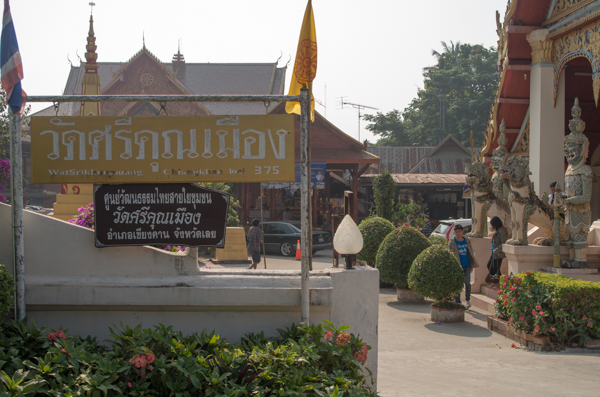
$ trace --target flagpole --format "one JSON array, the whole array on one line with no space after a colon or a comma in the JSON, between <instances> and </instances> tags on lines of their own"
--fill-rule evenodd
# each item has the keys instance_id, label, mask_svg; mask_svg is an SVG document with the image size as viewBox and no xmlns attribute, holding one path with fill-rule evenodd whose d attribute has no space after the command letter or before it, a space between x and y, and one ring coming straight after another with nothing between
<instances>
[{"instance_id":1,"label":"flagpole","mask_svg":"<svg viewBox=\"0 0 600 397\"><path fill-rule=\"evenodd\" d=\"M21 115L14 114L9 106L10 155L11 157L11 201L13 233L13 259L14 273L16 284L16 317L18 321L22 321L26 317L25 302L24 259L23 211L22 161L21 134Z\"/></svg>"},{"instance_id":2,"label":"flagpole","mask_svg":"<svg viewBox=\"0 0 600 397\"><path fill-rule=\"evenodd\" d=\"M309 296L309 271L312 266L311 261L312 219L311 215L310 182L311 182L310 173L311 152L310 147L310 93L305 84L300 91L301 117L300 115L301 133L301 145L300 149L301 165L301 317L303 323L309 324L309 309L310 305Z\"/></svg>"}]
</instances>

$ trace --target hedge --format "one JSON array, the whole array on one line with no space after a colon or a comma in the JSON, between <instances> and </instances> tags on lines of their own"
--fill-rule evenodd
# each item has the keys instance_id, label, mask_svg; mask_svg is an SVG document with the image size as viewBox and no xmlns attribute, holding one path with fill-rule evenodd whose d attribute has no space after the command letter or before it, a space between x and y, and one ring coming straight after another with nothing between
<instances>
[{"instance_id":1,"label":"hedge","mask_svg":"<svg viewBox=\"0 0 600 397\"><path fill-rule=\"evenodd\" d=\"M516 275L504 276L498 294L496 306L497 314L506 320L517 329L537 335L548 335L555 344L566 346L572 343L577 343L582 346L592 339L600 339L600 283L573 279L564 276L541 273L526 272Z\"/></svg>"}]
</instances>

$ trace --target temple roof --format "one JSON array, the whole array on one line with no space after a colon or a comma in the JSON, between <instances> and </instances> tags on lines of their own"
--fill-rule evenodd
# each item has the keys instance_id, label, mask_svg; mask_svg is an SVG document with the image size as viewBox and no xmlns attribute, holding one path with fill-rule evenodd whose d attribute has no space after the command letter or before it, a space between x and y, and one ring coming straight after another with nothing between
<instances>
[{"instance_id":1,"label":"temple roof","mask_svg":"<svg viewBox=\"0 0 600 397\"><path fill-rule=\"evenodd\" d=\"M117 82L130 66L140 55L147 54L172 74L175 83L191 93L199 95L284 95L286 66L279 68L277 63L187 63L181 64L163 63L144 47L127 62L98 62L98 71L101 81L101 94ZM218 115L233 114L264 114L265 108L263 102L214 102L202 104L210 113ZM81 94L81 82L85 70L83 64L79 66L72 66L62 95L76 95ZM79 108L80 104L61 104L60 114L74 114ZM54 115L54 109L50 107L34 114L37 115ZM136 91L130 94L138 94Z\"/></svg>"},{"instance_id":2,"label":"temple roof","mask_svg":"<svg viewBox=\"0 0 600 397\"><path fill-rule=\"evenodd\" d=\"M450 134L435 147L368 147L367 150L381 158L379 169L369 169L368 174L376 174L382 170L386 170L392 174L464 174L464 164L471 162L470 151L466 148L453 136Z\"/></svg>"},{"instance_id":3,"label":"temple roof","mask_svg":"<svg viewBox=\"0 0 600 397\"><path fill-rule=\"evenodd\" d=\"M481 159L497 147L497 139L501 122L505 120L508 148L515 152L527 147L530 88L532 56L532 48L527 39L527 35L537 30L548 29L548 40L554 40L553 60L556 64L556 48L560 45L558 38L600 19L599 0L509 0L504 18L498 18L497 29L499 36L499 62L500 78L495 99L492 107L485 140L481 153ZM565 96L567 103L572 103L576 91L582 103L592 103L594 99L589 78L573 75L579 73L587 74L593 70L583 58L569 62L567 91ZM567 121L571 106L566 106L565 112ZM590 40L585 31L586 40ZM596 130L598 126L589 126ZM579 87L586 87L587 91ZM592 142L591 150L594 146Z\"/></svg>"}]
</instances>

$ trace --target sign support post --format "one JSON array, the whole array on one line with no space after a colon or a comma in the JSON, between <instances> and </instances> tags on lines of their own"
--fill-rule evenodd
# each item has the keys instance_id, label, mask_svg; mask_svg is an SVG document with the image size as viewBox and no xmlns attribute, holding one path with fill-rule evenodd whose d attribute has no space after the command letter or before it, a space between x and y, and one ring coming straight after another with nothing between
<instances>
[{"instance_id":1,"label":"sign support post","mask_svg":"<svg viewBox=\"0 0 600 397\"><path fill-rule=\"evenodd\" d=\"M310 195L310 128L309 123L310 107L310 98L308 88L303 88L300 95L69 95L47 96L29 96L27 101L31 103L36 102L130 102L217 102L240 101L275 102L286 101L301 102L301 148L302 170L302 237L304 242L302 261L301 292L301 305L302 321L309 323L309 271L312 266L311 262L312 246L312 225L310 216L311 210ZM18 157L19 178L11 186L17 184L21 194L16 194L16 199L20 201L17 209L20 227L15 229L15 234L19 233L18 241L14 241L16 251L20 252L21 261L18 267L21 274L20 291L17 286L17 305L21 299L22 309L17 317L21 319L25 317L24 296L23 236L22 231L22 206L23 200L21 178L20 116L16 116L17 120L11 120L11 129L14 123L18 129L17 135ZM13 209L15 206L15 194L13 194ZM11 151L15 144L11 143Z\"/></svg>"},{"instance_id":2,"label":"sign support post","mask_svg":"<svg viewBox=\"0 0 600 397\"><path fill-rule=\"evenodd\" d=\"M311 193L311 173L310 164L311 160L310 139L310 100L309 91L304 84L300 93L301 115L300 119L301 129L301 145L300 149L301 165L301 314L302 322L309 324L309 309L310 305L309 286L309 272L312 267L311 259L312 251L312 217L310 191Z\"/></svg>"},{"instance_id":3,"label":"sign support post","mask_svg":"<svg viewBox=\"0 0 600 397\"><path fill-rule=\"evenodd\" d=\"M26 316L25 303L24 262L23 209L22 155L21 140L21 116L14 114L9 109L10 147L11 169L11 202L12 216L13 238L13 272L16 283L16 319L21 322Z\"/></svg>"}]
</instances>

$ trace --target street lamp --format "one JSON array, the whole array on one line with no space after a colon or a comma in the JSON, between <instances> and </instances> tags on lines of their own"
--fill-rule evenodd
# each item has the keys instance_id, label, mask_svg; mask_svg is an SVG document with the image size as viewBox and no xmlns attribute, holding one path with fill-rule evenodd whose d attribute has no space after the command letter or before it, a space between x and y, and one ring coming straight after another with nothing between
<instances>
[{"instance_id":1,"label":"street lamp","mask_svg":"<svg viewBox=\"0 0 600 397\"><path fill-rule=\"evenodd\" d=\"M346 257L345 264L346 269L353 269L353 258L362 250L364 243L362 234L354 221L350 215L346 215L336 230L333 242L334 249L341 255Z\"/></svg>"}]
</instances>

